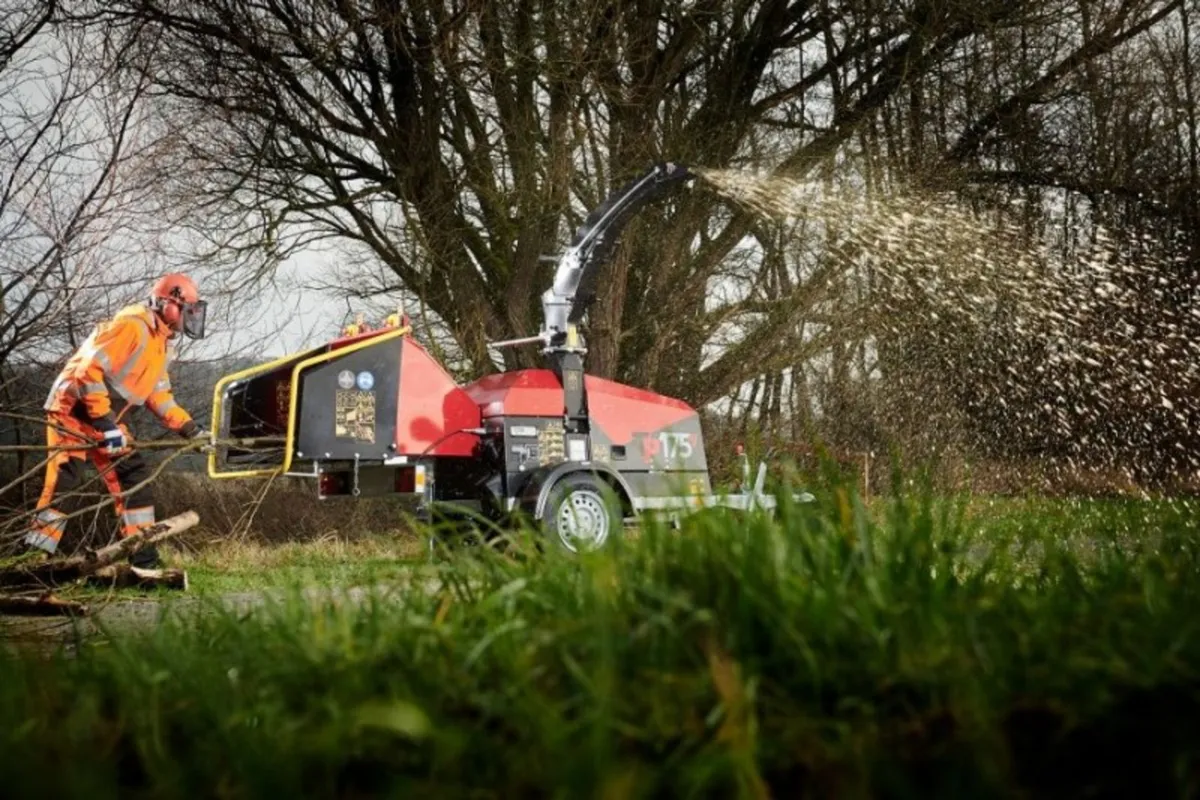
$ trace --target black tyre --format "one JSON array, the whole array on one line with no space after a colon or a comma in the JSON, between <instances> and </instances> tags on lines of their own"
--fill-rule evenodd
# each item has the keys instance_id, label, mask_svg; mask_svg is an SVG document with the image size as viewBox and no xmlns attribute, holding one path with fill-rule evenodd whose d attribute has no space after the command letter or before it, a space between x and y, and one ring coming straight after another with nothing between
<instances>
[{"instance_id":1,"label":"black tyre","mask_svg":"<svg viewBox=\"0 0 1200 800\"><path fill-rule=\"evenodd\" d=\"M569 552L576 553L601 549L612 537L622 532L623 520L620 500L610 485L596 475L585 472L575 472L563 476L552 487L540 520L552 540Z\"/></svg>"}]
</instances>

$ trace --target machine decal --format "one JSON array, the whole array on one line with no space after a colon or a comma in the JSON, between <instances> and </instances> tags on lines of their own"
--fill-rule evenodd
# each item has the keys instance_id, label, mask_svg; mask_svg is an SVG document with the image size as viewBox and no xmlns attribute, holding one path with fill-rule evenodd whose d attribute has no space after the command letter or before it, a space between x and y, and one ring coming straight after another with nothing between
<instances>
[{"instance_id":1,"label":"machine decal","mask_svg":"<svg viewBox=\"0 0 1200 800\"><path fill-rule=\"evenodd\" d=\"M357 377L357 385L360 390L365 391L370 391L374 385L374 377L372 373L368 371L361 371Z\"/></svg>"},{"instance_id":2,"label":"machine decal","mask_svg":"<svg viewBox=\"0 0 1200 800\"><path fill-rule=\"evenodd\" d=\"M374 444L375 439L375 397L374 392L346 390L337 390L335 402L335 438L350 439Z\"/></svg>"},{"instance_id":3,"label":"machine decal","mask_svg":"<svg viewBox=\"0 0 1200 800\"><path fill-rule=\"evenodd\" d=\"M560 421L555 421L547 424L538 432L538 448L539 464L544 465L558 463L565 460L564 428Z\"/></svg>"},{"instance_id":4,"label":"machine decal","mask_svg":"<svg viewBox=\"0 0 1200 800\"><path fill-rule=\"evenodd\" d=\"M640 434L641 438L643 459L648 463L652 463L660 459L669 464L690 459L699 443L699 437L695 433L663 431L657 434Z\"/></svg>"},{"instance_id":5,"label":"machine decal","mask_svg":"<svg viewBox=\"0 0 1200 800\"><path fill-rule=\"evenodd\" d=\"M341 389L348 390L353 388L355 384L355 376L353 371L349 370L343 370L339 372L337 379L338 384Z\"/></svg>"}]
</instances>

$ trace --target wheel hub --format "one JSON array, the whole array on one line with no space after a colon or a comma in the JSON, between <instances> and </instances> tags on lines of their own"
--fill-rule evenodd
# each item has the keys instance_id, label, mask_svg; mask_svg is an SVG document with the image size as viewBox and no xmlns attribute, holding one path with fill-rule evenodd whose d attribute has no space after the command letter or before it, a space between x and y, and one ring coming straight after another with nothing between
<instances>
[{"instance_id":1,"label":"wheel hub","mask_svg":"<svg viewBox=\"0 0 1200 800\"><path fill-rule=\"evenodd\" d=\"M610 532L610 517L602 498L594 492L577 490L571 494L561 506L558 516L558 534L564 545L573 551L580 547L590 549L602 546Z\"/></svg>"}]
</instances>

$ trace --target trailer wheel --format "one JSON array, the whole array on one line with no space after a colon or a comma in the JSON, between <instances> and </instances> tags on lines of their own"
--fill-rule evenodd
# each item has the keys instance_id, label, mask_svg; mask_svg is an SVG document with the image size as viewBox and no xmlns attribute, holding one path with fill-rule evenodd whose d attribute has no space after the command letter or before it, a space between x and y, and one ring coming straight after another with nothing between
<instances>
[{"instance_id":1,"label":"trailer wheel","mask_svg":"<svg viewBox=\"0 0 1200 800\"><path fill-rule=\"evenodd\" d=\"M562 547L573 553L601 549L609 539L623 527L620 502L611 486L598 476L583 472L574 472L564 476L554 484L542 513L541 522Z\"/></svg>"}]
</instances>

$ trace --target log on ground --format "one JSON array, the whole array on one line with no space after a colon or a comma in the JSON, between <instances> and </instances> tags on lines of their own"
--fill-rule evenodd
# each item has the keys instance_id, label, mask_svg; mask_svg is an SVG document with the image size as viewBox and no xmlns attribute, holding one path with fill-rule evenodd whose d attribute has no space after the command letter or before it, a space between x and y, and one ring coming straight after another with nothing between
<instances>
[{"instance_id":1,"label":"log on ground","mask_svg":"<svg viewBox=\"0 0 1200 800\"><path fill-rule=\"evenodd\" d=\"M64 600L50 593L33 596L20 595L16 596L0 596L0 614L30 616L86 616L89 612L87 606L76 601Z\"/></svg>"},{"instance_id":2,"label":"log on ground","mask_svg":"<svg viewBox=\"0 0 1200 800\"><path fill-rule=\"evenodd\" d=\"M102 568L86 577L86 584L100 588L164 588L182 591L188 590L188 574L182 569L161 569L155 570L138 568L126 563L117 563Z\"/></svg>"},{"instance_id":3,"label":"log on ground","mask_svg":"<svg viewBox=\"0 0 1200 800\"><path fill-rule=\"evenodd\" d=\"M47 561L0 570L0 588L7 589L34 587L49 587L77 581L129 556L147 545L157 544L195 526L200 521L195 511L189 511L161 521L143 531L99 550L74 557Z\"/></svg>"}]
</instances>

